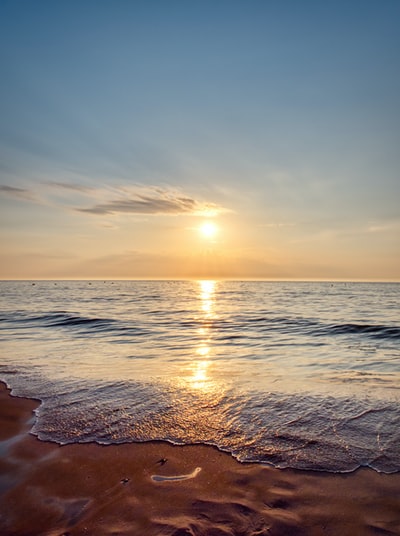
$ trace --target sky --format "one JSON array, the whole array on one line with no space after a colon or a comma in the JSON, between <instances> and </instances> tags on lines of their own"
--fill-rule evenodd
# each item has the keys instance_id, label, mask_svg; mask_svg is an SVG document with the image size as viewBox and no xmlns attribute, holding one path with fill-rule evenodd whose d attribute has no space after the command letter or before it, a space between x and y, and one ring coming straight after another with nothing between
<instances>
[{"instance_id":1,"label":"sky","mask_svg":"<svg viewBox=\"0 0 400 536\"><path fill-rule=\"evenodd\" d=\"M0 11L0 279L200 278L400 281L400 4L399 0L343 0L155 1L101 0L17 1L1 0ZM207 222L209 232L201 231Z\"/></svg>"}]
</instances>

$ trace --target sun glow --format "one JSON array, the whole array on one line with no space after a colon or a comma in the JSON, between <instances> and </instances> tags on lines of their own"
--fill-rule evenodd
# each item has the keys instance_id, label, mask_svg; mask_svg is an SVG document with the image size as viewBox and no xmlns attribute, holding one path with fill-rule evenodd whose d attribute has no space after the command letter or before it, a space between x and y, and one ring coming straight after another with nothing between
<instances>
[{"instance_id":1,"label":"sun glow","mask_svg":"<svg viewBox=\"0 0 400 536\"><path fill-rule=\"evenodd\" d=\"M200 226L199 230L203 237L208 238L214 238L218 231L218 228L215 223L214 223L210 221L206 221Z\"/></svg>"}]
</instances>

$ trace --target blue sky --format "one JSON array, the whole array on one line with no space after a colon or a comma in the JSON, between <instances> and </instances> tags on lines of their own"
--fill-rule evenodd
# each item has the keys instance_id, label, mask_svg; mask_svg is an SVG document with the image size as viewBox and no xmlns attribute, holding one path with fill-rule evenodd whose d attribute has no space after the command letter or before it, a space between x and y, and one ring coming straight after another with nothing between
<instances>
[{"instance_id":1,"label":"blue sky","mask_svg":"<svg viewBox=\"0 0 400 536\"><path fill-rule=\"evenodd\" d=\"M400 4L396 1L331 2L301 1L131 2L118 1L2 2L0 8L1 115L0 132L0 184L2 263L1 277L199 277L400 279L399 141L400 83ZM220 232L209 242L196 231L203 219L215 219Z\"/></svg>"}]
</instances>

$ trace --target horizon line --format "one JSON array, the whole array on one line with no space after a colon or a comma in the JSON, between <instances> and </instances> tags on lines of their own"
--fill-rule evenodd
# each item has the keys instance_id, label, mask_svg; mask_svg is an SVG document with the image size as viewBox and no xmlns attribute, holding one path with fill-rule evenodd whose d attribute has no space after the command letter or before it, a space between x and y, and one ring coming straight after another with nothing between
<instances>
[{"instance_id":1,"label":"horizon line","mask_svg":"<svg viewBox=\"0 0 400 536\"><path fill-rule=\"evenodd\" d=\"M77 282L82 281L94 282L105 281L159 281L207 281L250 282L284 282L333 283L400 283L400 279L387 279L365 278L277 278L241 278L197 277L182 277L178 278L164 277L158 277L148 278L144 277L128 278L123 278L119 277L115 278L106 277L80 278L79 277L73 278L69 277L65 278L4 278L0 277L0 281L7 282L25 282L50 281L54 282L75 281Z\"/></svg>"}]
</instances>

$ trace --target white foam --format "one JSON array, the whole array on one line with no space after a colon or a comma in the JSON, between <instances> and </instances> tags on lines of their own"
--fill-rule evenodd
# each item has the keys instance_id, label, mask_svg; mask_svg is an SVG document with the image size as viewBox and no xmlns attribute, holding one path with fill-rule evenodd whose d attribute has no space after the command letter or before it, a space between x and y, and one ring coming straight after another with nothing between
<instances>
[{"instance_id":1,"label":"white foam","mask_svg":"<svg viewBox=\"0 0 400 536\"><path fill-rule=\"evenodd\" d=\"M161 475L152 475L151 478L152 480L157 482L172 481L181 481L191 479L196 477L197 475L202 469L201 467L196 467L192 473L184 475L171 475L167 476Z\"/></svg>"}]
</instances>

